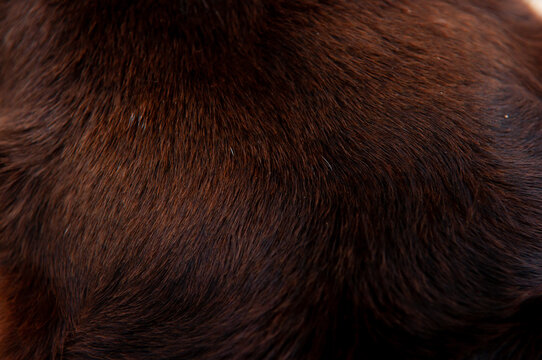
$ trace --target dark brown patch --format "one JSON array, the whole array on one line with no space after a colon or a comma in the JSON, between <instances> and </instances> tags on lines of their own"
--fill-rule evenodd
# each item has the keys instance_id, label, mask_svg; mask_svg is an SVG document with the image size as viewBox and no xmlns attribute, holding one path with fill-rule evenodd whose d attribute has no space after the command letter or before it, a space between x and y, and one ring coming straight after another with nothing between
<instances>
[{"instance_id":1,"label":"dark brown patch","mask_svg":"<svg viewBox=\"0 0 542 360\"><path fill-rule=\"evenodd\" d=\"M318 1L314 0L100 1L2 1L0 2L0 266L4 280L0 287L0 354L6 359L100 359L363 358L378 354L378 358L499 359L535 359L541 354L542 258L542 26L517 1Z\"/></svg>"}]
</instances>

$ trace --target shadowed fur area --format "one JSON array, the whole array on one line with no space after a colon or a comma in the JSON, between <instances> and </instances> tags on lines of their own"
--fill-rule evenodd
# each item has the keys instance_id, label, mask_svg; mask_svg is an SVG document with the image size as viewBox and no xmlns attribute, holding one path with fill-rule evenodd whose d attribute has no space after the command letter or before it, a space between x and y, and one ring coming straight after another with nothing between
<instances>
[{"instance_id":1,"label":"shadowed fur area","mask_svg":"<svg viewBox=\"0 0 542 360\"><path fill-rule=\"evenodd\" d=\"M540 359L542 349L542 22L516 0L138 0L132 1L0 0L0 360L136 359Z\"/></svg>"}]
</instances>

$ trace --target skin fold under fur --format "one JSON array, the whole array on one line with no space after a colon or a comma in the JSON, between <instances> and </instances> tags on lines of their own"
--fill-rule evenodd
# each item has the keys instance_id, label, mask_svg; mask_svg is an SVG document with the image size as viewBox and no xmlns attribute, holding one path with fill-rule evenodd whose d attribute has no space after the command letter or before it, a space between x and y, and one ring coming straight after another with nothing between
<instances>
[{"instance_id":1,"label":"skin fold under fur","mask_svg":"<svg viewBox=\"0 0 542 360\"><path fill-rule=\"evenodd\" d=\"M537 359L542 357L542 24L521 1L509 0L154 0L54 0L0 0L0 359Z\"/></svg>"}]
</instances>

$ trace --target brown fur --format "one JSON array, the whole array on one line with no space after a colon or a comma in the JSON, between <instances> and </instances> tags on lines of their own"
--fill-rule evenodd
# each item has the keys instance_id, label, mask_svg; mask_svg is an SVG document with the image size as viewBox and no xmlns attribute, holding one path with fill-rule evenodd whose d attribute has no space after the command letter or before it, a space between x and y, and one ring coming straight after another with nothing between
<instances>
[{"instance_id":1,"label":"brown fur","mask_svg":"<svg viewBox=\"0 0 542 360\"><path fill-rule=\"evenodd\" d=\"M520 3L512 0L292 1L281 0L85 1L3 1L0 6L0 355L1 359L229 359L233 358L328 359L342 358L535 359L542 354L542 27Z\"/></svg>"}]
</instances>

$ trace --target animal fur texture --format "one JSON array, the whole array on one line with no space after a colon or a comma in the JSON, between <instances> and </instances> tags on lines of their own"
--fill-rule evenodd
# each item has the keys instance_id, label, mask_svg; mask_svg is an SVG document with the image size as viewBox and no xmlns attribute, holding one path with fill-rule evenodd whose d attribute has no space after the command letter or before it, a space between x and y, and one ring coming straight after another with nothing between
<instances>
[{"instance_id":1,"label":"animal fur texture","mask_svg":"<svg viewBox=\"0 0 542 360\"><path fill-rule=\"evenodd\" d=\"M511 0L87 0L0 0L0 359L480 359L542 359L542 23L523 2Z\"/></svg>"}]
</instances>

